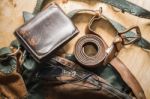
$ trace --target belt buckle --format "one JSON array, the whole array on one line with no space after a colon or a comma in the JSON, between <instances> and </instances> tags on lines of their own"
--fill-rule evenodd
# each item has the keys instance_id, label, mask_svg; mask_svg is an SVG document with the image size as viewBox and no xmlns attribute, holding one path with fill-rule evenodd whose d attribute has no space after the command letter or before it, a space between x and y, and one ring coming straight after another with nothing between
<instances>
[{"instance_id":1,"label":"belt buckle","mask_svg":"<svg viewBox=\"0 0 150 99\"><path fill-rule=\"evenodd\" d=\"M141 38L141 34L140 30L138 26L132 26L132 27L122 32L118 33L118 34L121 38L122 39L122 43L123 45L127 45L132 43L140 39ZM133 36L126 36L129 34L126 34L130 32L131 35L131 30L135 29L136 30L136 34ZM134 31L132 34L135 33Z\"/></svg>"}]
</instances>

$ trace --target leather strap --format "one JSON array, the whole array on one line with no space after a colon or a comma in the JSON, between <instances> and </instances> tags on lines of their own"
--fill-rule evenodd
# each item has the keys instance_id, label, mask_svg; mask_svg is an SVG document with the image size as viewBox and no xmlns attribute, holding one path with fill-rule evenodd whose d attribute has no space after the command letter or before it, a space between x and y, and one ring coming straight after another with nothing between
<instances>
[{"instance_id":1,"label":"leather strap","mask_svg":"<svg viewBox=\"0 0 150 99\"><path fill-rule=\"evenodd\" d=\"M116 56L117 52L121 49L123 45L123 41L121 35L116 36L116 39L115 37L114 41L110 47L108 47L102 38L98 35L97 34L91 27L95 21L100 20L103 16L101 14L102 10L100 9L96 11L92 10L81 9L83 10L75 10L67 14L71 18L78 13L88 13L93 15L92 19L90 21L87 26L86 34L88 34L88 36L85 36L79 39L76 44L75 47L74 53L76 58L78 61L80 63L85 66L92 67L94 67L101 63L103 63L104 66L106 64L111 61L110 60ZM87 43L93 43L97 46L98 50L97 54L95 56L91 57L87 56L83 51L83 46ZM94 36L89 36L89 34L92 35L96 35ZM99 42L99 44L97 43L95 42ZM101 50L98 49L101 48Z\"/></svg>"},{"instance_id":2,"label":"leather strap","mask_svg":"<svg viewBox=\"0 0 150 99\"><path fill-rule=\"evenodd\" d=\"M117 70L120 75L126 83L132 90L137 99L146 99L144 92L142 89L142 88L136 79L131 73L128 69L123 63L123 62L116 57L115 57L117 52L121 49L124 44L129 44L135 41L141 36L139 31L138 30L137 28L137 33L138 33L137 37L133 37L136 39L131 39L127 42L123 39L126 39L123 34L129 31L134 28L135 28L137 27L133 27L119 34L114 40L114 41L110 47L106 46L109 48L105 51L107 52L106 62L103 63L107 63L111 61L112 66ZM98 17L98 18L94 16L89 23L87 30L88 33L92 34L96 34L96 32L91 29L91 25L92 25L94 21L98 20L102 17ZM70 13L69 15L71 15ZM75 16L75 13L74 14Z\"/></svg>"},{"instance_id":3,"label":"leather strap","mask_svg":"<svg viewBox=\"0 0 150 99\"><path fill-rule=\"evenodd\" d=\"M80 63L84 66L90 67L94 67L99 65L100 63L101 65L106 55L105 50L105 44L104 42L99 36L91 34L88 34L82 37L76 42L75 47L74 54L76 58L79 62ZM87 45L85 44L90 44L92 45L93 43L93 46L96 46L97 51L95 55L91 56L88 56L85 52L84 48L86 47L83 47Z\"/></svg>"},{"instance_id":4,"label":"leather strap","mask_svg":"<svg viewBox=\"0 0 150 99\"><path fill-rule=\"evenodd\" d=\"M101 17L102 17L109 21L114 27L114 28L119 32L115 34L118 35L120 35L122 37L123 41L122 43L125 45L133 43L131 44L133 44L142 48L147 49L149 50L150 48L150 42L146 40L142 37L141 32L138 26L133 26L127 29L119 23L106 17L106 16L101 15ZM97 16L101 14L102 10L103 9L98 10L94 10L82 9L77 9L79 10L74 10L68 13L67 15L71 18L76 14L79 13L88 13L94 16ZM92 17L94 18L91 19L91 23L90 21L89 26L90 31L94 32L91 30L93 29L90 29L91 24L93 24L93 21L96 20L101 20L97 18ZM130 31L132 30L134 29L137 31L135 32ZM117 47L119 47L118 45Z\"/></svg>"},{"instance_id":5,"label":"leather strap","mask_svg":"<svg viewBox=\"0 0 150 99\"><path fill-rule=\"evenodd\" d=\"M108 18L107 18L109 22L113 25L118 32L118 34L122 35L123 32L124 34L123 35L126 39L124 40L127 40L123 42L128 42L128 44L131 39L132 39L133 43L132 41L133 44L142 48L150 50L150 42L144 39L141 34L140 30L138 26L134 26L127 29L119 23L115 21ZM136 31L137 32L133 32L130 30L135 29Z\"/></svg>"},{"instance_id":6,"label":"leather strap","mask_svg":"<svg viewBox=\"0 0 150 99\"><path fill-rule=\"evenodd\" d=\"M118 71L122 78L126 83L132 90L134 94L137 98L138 99L146 99L144 94L144 90L143 92L142 88L136 79L127 68L127 66L125 66L121 60L120 60L116 57L115 57L116 55L123 46L124 45L130 44L135 41L139 39L138 38L140 38L141 35L139 29L136 27L132 27L127 30L121 33L118 33L118 34L117 38L115 38L113 43L112 44L108 49L111 48L111 51L108 52L108 56L106 58L107 62L104 63L107 63L111 61L113 67ZM127 43L125 39L128 38L123 35L134 28L136 28L137 33L137 37L135 36L133 37L134 39L130 39ZM93 19L89 25L89 30L92 31L92 29L90 28L95 19ZM128 75L124 74L123 71L127 73L128 73ZM131 37L132 38L132 36L129 37L129 38ZM124 69L123 68L124 65Z\"/></svg>"},{"instance_id":7,"label":"leather strap","mask_svg":"<svg viewBox=\"0 0 150 99\"><path fill-rule=\"evenodd\" d=\"M139 83L129 70L125 64L118 58L117 57L113 59L110 63L111 65L112 63L112 65L118 72L127 85L131 88L133 92L137 99L146 99L144 92L142 88Z\"/></svg>"},{"instance_id":8,"label":"leather strap","mask_svg":"<svg viewBox=\"0 0 150 99\"><path fill-rule=\"evenodd\" d=\"M77 14L78 13L88 13L94 16L98 16L97 15L99 16L100 13L101 15L101 8L100 10L95 10L83 9L76 9L78 10L69 11L71 12L67 13L67 15L70 19L71 18ZM99 13L98 11L99 11L100 11Z\"/></svg>"},{"instance_id":9,"label":"leather strap","mask_svg":"<svg viewBox=\"0 0 150 99\"><path fill-rule=\"evenodd\" d=\"M50 61L50 64L52 62L56 62L61 63L59 64L69 67L67 68L72 68L72 69L76 67L76 64L73 62L67 59L57 56L53 57ZM49 63L49 62L48 61L48 63Z\"/></svg>"},{"instance_id":10,"label":"leather strap","mask_svg":"<svg viewBox=\"0 0 150 99\"><path fill-rule=\"evenodd\" d=\"M132 90L137 99L146 99L145 94L144 96L144 92L141 87L139 83L136 79L131 73L127 67L126 67L124 63L122 63L122 61L116 57L117 58L115 58L109 63L117 70L121 77L125 82ZM72 69L73 70L78 67L77 64L76 64L73 62L61 57L57 56L53 58L52 59L51 61L50 59L50 63L53 61L52 60L56 62L60 63L62 65L67 66L67 67ZM105 79L104 82L106 82Z\"/></svg>"},{"instance_id":11,"label":"leather strap","mask_svg":"<svg viewBox=\"0 0 150 99\"><path fill-rule=\"evenodd\" d=\"M128 85L128 87L129 85L137 98L138 99L146 99L143 91L141 87L135 78L131 73L122 62L118 62L118 59L117 61L115 57L111 62L111 65L112 63L114 67L117 71L118 70L119 73L123 79ZM72 64L75 64L71 62L71 61L66 63L65 61L61 62L63 61L57 61L59 60L58 56L56 59L53 60L55 60L63 65L70 67L71 65L71 67L76 66ZM70 18L74 16L77 12L80 12L80 10L76 11L74 11L69 13L68 15ZM124 75L123 71L127 73L129 75L127 76L125 75ZM119 66L124 66L122 68ZM128 76L129 76L132 78L128 78ZM136 89L135 87L134 83L135 85L136 83ZM120 69L119 68L121 68L121 72ZM116 65L117 63L117 67ZM130 80L130 84L129 82ZM93 11L92 12L93 14ZM124 68L126 69L123 69Z\"/></svg>"},{"instance_id":12,"label":"leather strap","mask_svg":"<svg viewBox=\"0 0 150 99\"><path fill-rule=\"evenodd\" d=\"M86 86L86 88L90 88L90 90L93 89L92 91L94 92L95 89L98 94L100 90L100 92L106 92L102 89L106 89L109 93L110 91L110 96L113 92L113 96L114 95L120 99L122 99L124 97L126 99L131 99L131 98L128 94L127 97L124 93L120 92L120 91L109 84L108 83L107 81L106 81L102 78L92 73L85 70L73 62L64 58L57 56L55 57L53 57L52 60L51 60L47 63L50 63L50 65L54 64L59 66L59 65L60 63L62 67L63 65L62 71L65 69L66 69L67 66L67 71L69 67L69 71L67 72L63 72L62 73L62 76L64 73L64 76L68 76L70 77L71 75L71 79L73 76L73 78L77 78L77 79L65 81L65 82L63 81L65 83L71 84L75 84L77 83L81 88L85 86L86 85L83 85L87 83L93 86L94 87ZM85 83L82 83L80 86L80 81L81 82L83 82ZM123 93L124 94L124 96L122 97ZM53 63L52 61L53 59ZM57 63L55 63L56 61ZM57 64L58 62L59 64ZM60 80L62 81L62 79ZM57 66L56 67L57 69Z\"/></svg>"},{"instance_id":13,"label":"leather strap","mask_svg":"<svg viewBox=\"0 0 150 99\"><path fill-rule=\"evenodd\" d=\"M117 54L121 49L123 47L124 43L123 40L124 42L124 37L123 39L122 35L116 35L116 38L115 36L114 40L110 46L108 46L105 42L105 52L106 54L105 59L103 63L103 65L105 65L111 61ZM97 35L96 30L95 32L92 28L92 24L93 25L95 21L99 21L103 18L104 18L100 13L99 16L96 16L96 15L93 17L92 18L88 24L87 27L87 31L86 29L88 35L89 34L93 34ZM104 43L104 41L102 38L103 41ZM101 38L103 37L99 37Z\"/></svg>"},{"instance_id":14,"label":"leather strap","mask_svg":"<svg viewBox=\"0 0 150 99\"><path fill-rule=\"evenodd\" d=\"M141 35L137 36L133 35L136 34L130 30L135 29L139 31L139 32L136 33L141 34L139 30L139 27L138 26L134 26L130 28L127 29L119 23L106 17L107 16L102 16L104 17L113 25L118 32L117 34L121 34L122 36L122 31L127 31L123 33L125 34L123 34L125 39L124 40L129 43L131 40L132 38L132 44L133 44L142 48L147 49L149 50L150 48L150 42L143 38ZM83 9L77 9L79 10L74 10L68 13L67 16L71 18L75 15L75 14L84 12L89 13L93 15L98 15L98 12L93 10ZM24 21L26 22L30 20L30 19L34 17L34 14L32 14L28 12L24 11L23 13Z\"/></svg>"},{"instance_id":15,"label":"leather strap","mask_svg":"<svg viewBox=\"0 0 150 99\"><path fill-rule=\"evenodd\" d=\"M139 17L144 18L150 19L150 12L148 10L144 9L143 8L132 3L126 0L100 0L100 1L113 6L118 8L122 10L122 12L127 12L131 14Z\"/></svg>"},{"instance_id":16,"label":"leather strap","mask_svg":"<svg viewBox=\"0 0 150 99\"><path fill-rule=\"evenodd\" d=\"M74 62L64 58L57 56L56 56L54 57L50 60L47 62L47 63L51 65L52 64L57 64L58 63L64 66L64 68L67 68L71 70L69 71L75 71L71 73L72 76L76 76L76 74L78 79L80 79L78 81L84 80L89 77L94 76L94 79L92 80L97 79L98 82L98 79L102 82L110 86L112 85L109 85L107 81L101 78L96 78L99 77L94 74L95 73L89 72L85 70L79 66L77 65L79 64L74 63ZM100 86L95 83L97 82L94 82L90 83L96 85L99 90ZM79 73L76 73L77 72Z\"/></svg>"}]
</instances>

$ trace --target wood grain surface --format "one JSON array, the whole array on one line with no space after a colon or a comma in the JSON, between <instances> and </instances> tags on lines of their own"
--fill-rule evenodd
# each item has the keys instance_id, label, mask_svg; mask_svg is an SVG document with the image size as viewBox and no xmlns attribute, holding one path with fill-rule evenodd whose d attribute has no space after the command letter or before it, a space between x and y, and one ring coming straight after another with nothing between
<instances>
[{"instance_id":1,"label":"wood grain surface","mask_svg":"<svg viewBox=\"0 0 150 99\"><path fill-rule=\"evenodd\" d=\"M11 41L16 38L13 35L14 30L23 24L22 11L27 11L32 12L35 6L36 2L36 0L0 0L0 47L8 46ZM91 9L97 9L100 7L104 8L103 9L103 14L108 17L114 20L115 20L123 25L128 28L129 27L134 25L138 25L139 26L142 33L142 36L146 39L150 41L150 20L146 19L139 18L135 16L131 15L127 13L123 14L124 13L114 11L111 7L105 4L99 2L99 0L69 0L69 2L64 4L59 3L61 7L67 12L74 9L80 9L84 8ZM140 83L146 95L147 99L150 99L150 52L142 49L133 45L129 45L122 49L119 54L118 57L127 65L129 69L137 79ZM74 20L74 21L79 29L82 33L73 40L67 45L63 48L69 53L72 53L73 49L72 45L73 46L78 37L82 36L85 31L82 29L85 28L86 22L88 20L87 18L83 18L82 23L80 18ZM104 39L107 43L111 43L111 42L113 35L110 35L106 32L109 32L109 28L104 30L105 26L101 25L100 26L100 27L95 29L98 32L100 32ZM150 1L148 0L128 0L139 5L145 8L146 9L150 10Z\"/></svg>"}]
</instances>

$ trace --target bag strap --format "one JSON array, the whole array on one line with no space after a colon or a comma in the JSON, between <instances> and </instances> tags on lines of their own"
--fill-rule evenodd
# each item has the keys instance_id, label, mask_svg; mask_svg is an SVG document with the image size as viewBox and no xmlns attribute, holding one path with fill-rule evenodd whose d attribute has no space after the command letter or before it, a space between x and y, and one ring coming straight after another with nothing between
<instances>
[{"instance_id":1,"label":"bag strap","mask_svg":"<svg viewBox=\"0 0 150 99\"><path fill-rule=\"evenodd\" d=\"M134 76L133 75L129 70L125 64L118 58L117 57L113 59L112 60L110 63L118 72L124 81L132 90L134 94L137 98L138 99L146 99L144 92L141 86Z\"/></svg>"}]
</instances>

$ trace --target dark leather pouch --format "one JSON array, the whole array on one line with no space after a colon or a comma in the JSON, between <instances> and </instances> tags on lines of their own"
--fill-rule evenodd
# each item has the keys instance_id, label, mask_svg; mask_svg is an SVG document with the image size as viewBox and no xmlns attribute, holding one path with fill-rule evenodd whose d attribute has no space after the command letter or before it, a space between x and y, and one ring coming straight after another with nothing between
<instances>
[{"instance_id":1,"label":"dark leather pouch","mask_svg":"<svg viewBox=\"0 0 150 99\"><path fill-rule=\"evenodd\" d=\"M43 10L37 15L28 22L16 30L15 34L17 38L30 54L39 62L43 61L44 60L48 58L46 57L50 57L55 50L66 42L68 41L78 33L78 31L77 29L71 21L65 14L57 4L53 3L51 4Z\"/></svg>"}]
</instances>

